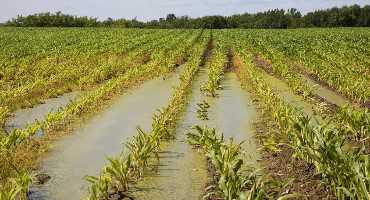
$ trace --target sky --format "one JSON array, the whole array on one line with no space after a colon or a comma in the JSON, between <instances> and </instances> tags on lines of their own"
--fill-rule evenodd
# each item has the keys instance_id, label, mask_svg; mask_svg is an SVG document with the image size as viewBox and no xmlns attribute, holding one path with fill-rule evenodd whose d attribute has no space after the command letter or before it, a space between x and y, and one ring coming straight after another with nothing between
<instances>
[{"instance_id":1,"label":"sky","mask_svg":"<svg viewBox=\"0 0 370 200\"><path fill-rule=\"evenodd\" d=\"M132 19L136 17L139 20L146 21L166 16L169 13L173 13L179 16L186 15L192 17L196 17L208 15L228 15L245 13L246 12L253 13L275 8L296 8L304 13L318 9L328 8L338 6L357 4L361 5L370 4L370 0L0 0L0 22L4 22L18 15L25 15L43 12L51 12L62 11L62 13L83 16L97 17L101 20L111 17L115 19L120 18Z\"/></svg>"}]
</instances>

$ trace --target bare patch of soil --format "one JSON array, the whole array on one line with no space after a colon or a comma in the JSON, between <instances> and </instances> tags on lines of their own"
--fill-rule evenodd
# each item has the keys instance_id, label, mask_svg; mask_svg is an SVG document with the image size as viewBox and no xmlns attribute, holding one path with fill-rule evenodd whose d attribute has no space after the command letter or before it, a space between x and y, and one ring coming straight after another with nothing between
<instances>
[{"instance_id":1,"label":"bare patch of soil","mask_svg":"<svg viewBox=\"0 0 370 200\"><path fill-rule=\"evenodd\" d=\"M256 54L254 58L253 62L255 65L256 66L262 69L267 73L271 75L276 76L274 72L272 63L269 61L263 58L261 55L257 54Z\"/></svg>"},{"instance_id":2,"label":"bare patch of soil","mask_svg":"<svg viewBox=\"0 0 370 200\"><path fill-rule=\"evenodd\" d=\"M302 160L293 157L293 150L287 146L280 148L281 152L265 152L263 155L263 163L266 167L266 169L276 181L287 182L292 179L291 185L290 183L285 189L286 193L291 193L296 192L305 195L308 199L312 200L331 199L335 199L334 195L331 191L329 186L325 185L321 180L321 176L316 174L315 166Z\"/></svg>"}]
</instances>

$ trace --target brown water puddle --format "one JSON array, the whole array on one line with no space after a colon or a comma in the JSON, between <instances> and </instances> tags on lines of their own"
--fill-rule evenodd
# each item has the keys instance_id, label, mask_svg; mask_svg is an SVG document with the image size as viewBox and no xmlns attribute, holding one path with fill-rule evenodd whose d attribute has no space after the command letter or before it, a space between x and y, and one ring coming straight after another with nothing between
<instances>
[{"instance_id":1,"label":"brown water puddle","mask_svg":"<svg viewBox=\"0 0 370 200\"><path fill-rule=\"evenodd\" d=\"M200 150L194 149L186 142L186 133L190 130L193 125L206 123L201 121L197 117L196 108L196 104L201 102L205 98L201 93L200 88L201 84L207 80L207 74L204 69L201 69L193 81L191 98L189 100L189 104L185 112L183 117L178 124L176 131L176 139L167 143L160 154L160 161L155 172L150 172L140 181L136 184L133 192L132 193L135 199L172 200L177 199L181 200L194 199L201 199L204 193L204 189L207 182L207 165L205 156Z\"/></svg>"},{"instance_id":2,"label":"brown water puddle","mask_svg":"<svg viewBox=\"0 0 370 200\"><path fill-rule=\"evenodd\" d=\"M332 104L342 107L346 105L350 104L350 100L349 102L347 99L333 91L317 83L311 79L303 75L301 75L302 80L303 80L312 88L314 93L327 101Z\"/></svg>"},{"instance_id":3,"label":"brown water puddle","mask_svg":"<svg viewBox=\"0 0 370 200\"><path fill-rule=\"evenodd\" d=\"M75 130L73 134L69 135L55 143L55 147L53 149L42 163L40 171L51 176L51 180L44 185L32 187L32 191L31 199L82 199L86 197L88 189L88 184L84 179L85 175L98 175L101 170L106 164L106 156L112 156L117 155L121 152L124 142L136 134L136 128L138 124L145 129L150 129L152 121L152 116L156 109L166 105L172 93L172 88L179 84L178 74L174 74L165 78L159 78L145 82L138 88L121 97L110 107L101 113L95 116L88 122Z\"/></svg>"},{"instance_id":4,"label":"brown water puddle","mask_svg":"<svg viewBox=\"0 0 370 200\"><path fill-rule=\"evenodd\" d=\"M215 99L215 105L210 108L209 112L210 120L214 120L216 129L224 134L225 139L232 138L237 142L245 141L242 145L245 154L244 161L247 166L253 167L257 167L257 160L261 157L257 150L258 148L254 137L255 131L253 124L257 117L257 110L252 103L252 98L248 92L242 89L235 73L226 73L222 82L223 90L221 90L219 98Z\"/></svg>"},{"instance_id":5,"label":"brown water puddle","mask_svg":"<svg viewBox=\"0 0 370 200\"><path fill-rule=\"evenodd\" d=\"M59 109L67 105L72 101L76 99L81 96L81 92L69 92L71 93L66 93L56 98L52 98L45 100L43 104L35 105L34 107L30 108L21 109L16 111L12 114L13 116L8 119L5 124L5 130L9 133L17 128L21 129L25 128L28 124L34 123L36 120L41 121L45 120L47 114L51 112L55 112ZM41 129L39 133L41 135Z\"/></svg>"}]
</instances>

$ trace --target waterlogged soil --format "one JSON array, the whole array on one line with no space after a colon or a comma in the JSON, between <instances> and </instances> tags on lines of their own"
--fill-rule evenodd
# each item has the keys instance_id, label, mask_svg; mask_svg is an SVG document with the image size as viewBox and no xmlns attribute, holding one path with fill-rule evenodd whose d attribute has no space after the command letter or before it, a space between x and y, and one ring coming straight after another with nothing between
<instances>
[{"instance_id":1,"label":"waterlogged soil","mask_svg":"<svg viewBox=\"0 0 370 200\"><path fill-rule=\"evenodd\" d=\"M257 109L253 104L251 95L247 91L242 89L235 73L226 73L222 84L223 90L219 90L219 97L215 101L215 105L209 109L209 113L210 119L215 121L216 129L224 134L225 139L233 138L235 142L243 142L242 147L244 151L244 166L257 167L257 161L260 157L260 156L257 150L257 143L255 140L255 130L253 124L257 116Z\"/></svg>"},{"instance_id":2,"label":"waterlogged soil","mask_svg":"<svg viewBox=\"0 0 370 200\"><path fill-rule=\"evenodd\" d=\"M84 178L87 174L97 176L106 163L106 156L111 156L118 155L121 151L123 147L123 143L127 141L137 134L136 129L139 124L145 130L151 129L152 115L159 108L165 106L168 102L174 87L179 84L178 72L170 76L158 78L144 83L136 89L116 99L112 106L103 111L81 126L75 129L73 133L56 142L54 147L41 164L40 172L45 173L51 176L50 181L43 185L33 185L30 199L82 199L87 196L88 185Z\"/></svg>"},{"instance_id":3,"label":"waterlogged soil","mask_svg":"<svg viewBox=\"0 0 370 200\"><path fill-rule=\"evenodd\" d=\"M198 74L193 81L191 98L189 100L189 104L183 116L180 120L176 129L175 139L167 142L164 146L163 150L160 154L160 161L152 168L156 170L147 172L143 179L136 184L131 195L136 199L144 200L149 199L173 200L176 199L182 200L193 199L201 199L204 193L207 181L207 163L205 155L203 154L201 150L192 148L186 141L186 133L190 131L192 126L195 125L206 124L197 118L196 108L196 104L201 102L205 99L200 90L201 84L207 80L207 74L204 69L200 69Z\"/></svg>"},{"instance_id":4,"label":"waterlogged soil","mask_svg":"<svg viewBox=\"0 0 370 200\"><path fill-rule=\"evenodd\" d=\"M14 112L10 118L6 121L5 126L5 130L9 133L15 129L21 129L25 128L29 124L34 123L36 120L41 121L45 120L48 113L56 112L61 108L67 105L72 101L80 97L82 92L69 92L71 93L66 93L56 98L51 98L44 101L43 103L30 108L21 109ZM39 133L41 135L41 129Z\"/></svg>"}]
</instances>

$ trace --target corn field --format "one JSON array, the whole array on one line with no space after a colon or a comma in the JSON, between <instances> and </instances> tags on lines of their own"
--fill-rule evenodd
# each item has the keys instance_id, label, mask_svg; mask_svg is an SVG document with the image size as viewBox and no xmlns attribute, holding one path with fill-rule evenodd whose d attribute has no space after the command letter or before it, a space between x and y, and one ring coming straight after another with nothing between
<instances>
[{"instance_id":1,"label":"corn field","mask_svg":"<svg viewBox=\"0 0 370 200\"><path fill-rule=\"evenodd\" d=\"M96 200L125 199L139 199L137 192L148 193L148 199L154 199L145 184L158 185L167 172L162 169L167 164L169 169L174 159L183 159L184 165L176 166L173 173L178 173L191 167L190 181L167 177L170 184L180 182L184 188L173 189L167 187L151 191L155 193L163 193L161 199L183 199L180 193L172 192L181 190L203 199L247 200L252 199L370 199L370 110L370 30L363 28L272 30L183 30L86 28L82 29L66 28L14 28L2 27L0 34L0 200L44 199L38 196L46 195L46 199L59 199L50 188L55 184L63 198L74 199L71 193L78 192L78 198ZM158 105L154 111L133 102L135 112L122 110L111 122L129 127L137 131L129 134L102 122L99 137L110 134L122 136L122 141L110 140L111 145L100 143L87 133L83 135L79 131L100 123L99 116L109 115L111 106L128 104L130 95L136 95L147 104L153 103L161 96L165 106ZM232 109L233 105L219 106L225 98L233 102L237 97L225 95L227 91L240 87L249 100L242 103L254 110L252 122L245 118L245 126L236 139L230 136L237 126L238 113L226 118L225 110ZM82 139L80 152L86 152L89 158L79 157L80 153L59 158L57 153L69 147L60 144L73 144L71 138L91 138L93 145ZM78 189L67 193L59 182L64 176L57 172L70 173L77 167L82 174L77 175L83 181L62 180ZM83 164L62 170L45 164L45 160L56 159L55 166L64 160L72 160L77 157ZM138 92L154 83L160 87L171 81L170 97L164 97L164 91ZM58 102L61 96L74 92L80 94L65 105L51 109L51 101ZM91 155L89 149L106 149L113 148L106 157ZM23 126L11 123L19 116L28 123ZM252 159L257 165L250 164L247 154L258 155L259 159ZM230 74L234 74L239 84L229 84ZM50 107L41 112L36 110L44 105ZM171 151L179 156L163 156ZM200 159L199 163L193 164L194 156ZM188 115L192 116L190 122L184 123ZM40 112L37 117L26 113ZM225 119L231 123L226 128ZM252 143L258 146L251 150ZM234 112L245 112L242 108Z\"/></svg>"}]
</instances>

